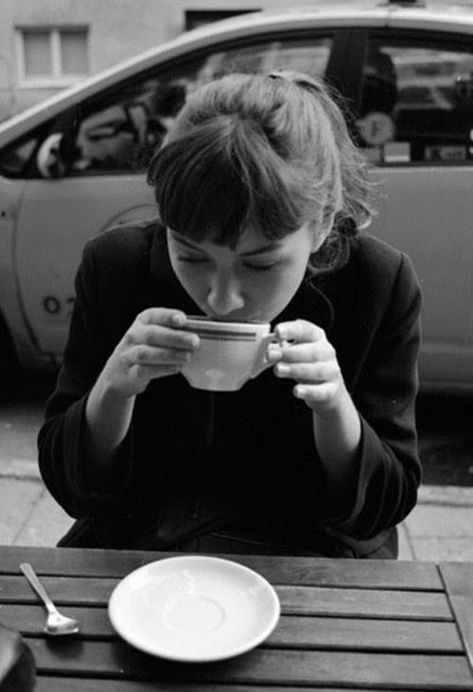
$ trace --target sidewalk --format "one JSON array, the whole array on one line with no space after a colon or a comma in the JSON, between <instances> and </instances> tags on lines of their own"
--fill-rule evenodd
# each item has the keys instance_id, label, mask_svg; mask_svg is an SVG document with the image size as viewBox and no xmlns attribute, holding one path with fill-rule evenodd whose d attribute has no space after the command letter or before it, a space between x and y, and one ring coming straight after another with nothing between
<instances>
[{"instance_id":1,"label":"sidewalk","mask_svg":"<svg viewBox=\"0 0 473 692\"><path fill-rule=\"evenodd\" d=\"M452 561L473 561L473 488L450 486L421 486L418 504L400 527L400 560ZM42 484L36 463L22 460L12 460L0 469L0 544L11 545L54 546L73 521L52 498Z\"/></svg>"}]
</instances>

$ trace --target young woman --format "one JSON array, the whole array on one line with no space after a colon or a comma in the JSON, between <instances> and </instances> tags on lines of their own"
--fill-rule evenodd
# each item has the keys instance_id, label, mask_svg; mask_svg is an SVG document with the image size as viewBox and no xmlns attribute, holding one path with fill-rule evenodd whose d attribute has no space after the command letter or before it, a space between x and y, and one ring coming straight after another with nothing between
<instances>
[{"instance_id":1,"label":"young woman","mask_svg":"<svg viewBox=\"0 0 473 692\"><path fill-rule=\"evenodd\" d=\"M62 369L39 436L40 468L48 489L69 514L78 519L59 545L196 551L301 554L354 557L397 557L397 525L414 506L421 473L416 447L415 409L420 299L418 281L407 256L361 230L371 220L366 164L350 139L344 117L322 83L299 73L281 72L265 75L230 75L202 87L190 97L149 168L149 183L155 188L159 219L108 231L87 245L76 281L77 297ZM218 393L192 389L179 371L200 343L197 335L184 330L187 314L203 314L220 321L270 321L281 345L271 344L267 353L274 366L236 392Z\"/></svg>"}]
</instances>

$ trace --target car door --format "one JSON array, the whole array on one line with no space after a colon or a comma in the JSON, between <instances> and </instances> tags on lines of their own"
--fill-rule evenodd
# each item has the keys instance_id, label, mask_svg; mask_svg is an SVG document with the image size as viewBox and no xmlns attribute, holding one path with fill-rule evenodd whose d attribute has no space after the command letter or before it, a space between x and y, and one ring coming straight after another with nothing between
<instances>
[{"instance_id":1,"label":"car door","mask_svg":"<svg viewBox=\"0 0 473 692\"><path fill-rule=\"evenodd\" d=\"M413 261L421 283L424 298L422 314L423 342L420 364L420 375L425 386L461 388L473 382L473 136L473 50L471 41L459 35L393 28L371 31L365 53L363 86L360 96L357 125L360 143L366 154L377 167L376 176L380 183L379 214L371 228L375 234L408 253Z\"/></svg>"},{"instance_id":2,"label":"car door","mask_svg":"<svg viewBox=\"0 0 473 692\"><path fill-rule=\"evenodd\" d=\"M326 74L333 54L334 41L333 32L327 30L301 36L274 36L217 47L154 69L91 99L70 113L64 113L47 127L35 152L34 166L25 186L17 212L15 256L19 289L26 319L41 352L55 357L60 356L64 348L74 297L73 281L83 248L88 239L115 224L156 214L151 192L145 181L146 163L189 93L201 83L229 70L249 70L287 67L317 74Z\"/></svg>"}]
</instances>

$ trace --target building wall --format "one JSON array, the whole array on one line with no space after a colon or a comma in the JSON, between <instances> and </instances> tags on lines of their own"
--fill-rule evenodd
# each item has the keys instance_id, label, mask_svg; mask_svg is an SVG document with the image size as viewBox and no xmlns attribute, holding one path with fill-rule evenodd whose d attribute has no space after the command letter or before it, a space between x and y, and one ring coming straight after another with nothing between
<instances>
[{"instance_id":1,"label":"building wall","mask_svg":"<svg viewBox=\"0 0 473 692\"><path fill-rule=\"evenodd\" d=\"M88 44L89 74L93 74L141 51L176 35L182 30L181 13L174 2L167 0L20 0L0 0L0 8L2 19L0 26L0 118L12 110L18 111L56 92L59 86L30 87L21 81L16 29L31 27L88 27Z\"/></svg>"},{"instance_id":2,"label":"building wall","mask_svg":"<svg viewBox=\"0 0 473 692\"><path fill-rule=\"evenodd\" d=\"M93 74L131 56L174 37L185 30L186 10L203 10L246 11L271 6L285 6L282 0L181 0L0 0L0 11L2 19L0 23L0 120L33 104L55 93L67 84L34 86L21 80L17 29L35 28L88 27L88 42L89 74Z\"/></svg>"}]
</instances>

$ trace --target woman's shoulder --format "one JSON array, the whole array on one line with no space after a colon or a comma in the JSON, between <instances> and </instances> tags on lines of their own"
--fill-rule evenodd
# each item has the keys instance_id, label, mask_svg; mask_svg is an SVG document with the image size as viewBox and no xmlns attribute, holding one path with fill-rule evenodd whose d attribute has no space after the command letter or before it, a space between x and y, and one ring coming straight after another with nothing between
<instances>
[{"instance_id":1,"label":"woman's shoulder","mask_svg":"<svg viewBox=\"0 0 473 692\"><path fill-rule=\"evenodd\" d=\"M409 303L420 303L421 295L420 283L412 262L406 252L365 231L361 231L355 237L350 239L350 250L347 262L341 267L322 278L320 288L337 304L351 305L353 301L365 305L369 304L380 309L392 300Z\"/></svg>"},{"instance_id":2,"label":"woman's shoulder","mask_svg":"<svg viewBox=\"0 0 473 692\"><path fill-rule=\"evenodd\" d=\"M401 250L388 243L388 242L366 231L360 231L352 241L351 250L351 259L361 264L375 264L380 263L384 266L389 265L398 266L401 261L404 254Z\"/></svg>"},{"instance_id":3,"label":"woman's shoulder","mask_svg":"<svg viewBox=\"0 0 473 692\"><path fill-rule=\"evenodd\" d=\"M100 234L89 241L84 248L82 259L76 278L76 294L83 299L85 306L90 306L101 311L101 319L106 321L108 332L114 335L114 339L120 338L139 312L150 306L155 296L155 284L151 270L151 257L156 237L166 237L159 233L160 226L153 221L144 221L137 223L117 226Z\"/></svg>"},{"instance_id":4,"label":"woman's shoulder","mask_svg":"<svg viewBox=\"0 0 473 692\"><path fill-rule=\"evenodd\" d=\"M116 225L110 228L89 240L84 249L84 259L93 258L94 262L100 263L104 262L115 267L123 267L124 264L130 266L149 256L151 247L157 234L162 227L155 219L145 219L133 223Z\"/></svg>"},{"instance_id":5,"label":"woman's shoulder","mask_svg":"<svg viewBox=\"0 0 473 692\"><path fill-rule=\"evenodd\" d=\"M407 253L400 249L393 246L386 241L375 236L365 231L361 231L352 241L350 257L348 264L348 271L353 271L357 274L362 274L368 277L372 277L372 280L384 283L398 279L405 280L409 279L414 283L418 282L413 264Z\"/></svg>"},{"instance_id":6,"label":"woman's shoulder","mask_svg":"<svg viewBox=\"0 0 473 692\"><path fill-rule=\"evenodd\" d=\"M383 309L387 304L392 305L394 310L403 311L409 306L413 307L418 312L422 303L422 295L420 282L411 259L406 252L391 245L387 242L366 232L361 232L355 239L349 261L349 279L347 283L356 288L356 293L363 296L363 302L369 301L376 308Z\"/></svg>"}]
</instances>

